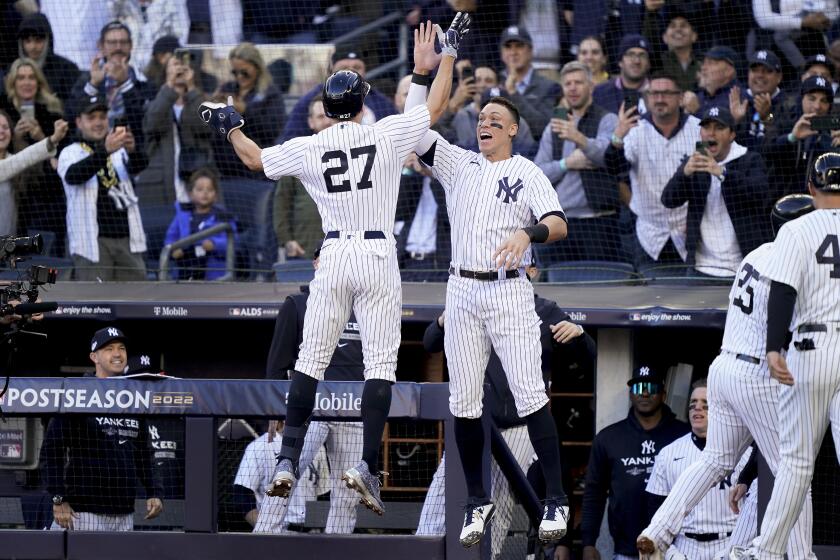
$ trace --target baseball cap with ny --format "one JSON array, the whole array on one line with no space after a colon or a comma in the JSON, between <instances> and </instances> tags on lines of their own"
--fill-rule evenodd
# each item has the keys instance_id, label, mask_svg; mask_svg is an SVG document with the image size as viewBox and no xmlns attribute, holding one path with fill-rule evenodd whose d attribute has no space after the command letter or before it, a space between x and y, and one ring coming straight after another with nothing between
<instances>
[{"instance_id":1,"label":"baseball cap with ny","mask_svg":"<svg viewBox=\"0 0 840 560\"><path fill-rule=\"evenodd\" d=\"M113 326L111 326L99 330L95 332L91 342L91 352L94 352L112 342L117 341L121 341L125 342L127 338L121 330Z\"/></svg>"}]
</instances>

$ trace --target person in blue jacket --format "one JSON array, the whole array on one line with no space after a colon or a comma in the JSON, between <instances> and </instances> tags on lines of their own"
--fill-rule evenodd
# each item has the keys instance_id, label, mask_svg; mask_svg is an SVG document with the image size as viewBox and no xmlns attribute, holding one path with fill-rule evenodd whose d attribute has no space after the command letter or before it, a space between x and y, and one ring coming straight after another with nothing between
<instances>
[{"instance_id":1,"label":"person in blue jacket","mask_svg":"<svg viewBox=\"0 0 840 560\"><path fill-rule=\"evenodd\" d=\"M236 234L236 223L234 217L216 204L220 190L217 175L211 169L198 169L190 178L187 188L191 203L186 204L175 202L176 214L168 229L165 240L166 245L220 223L227 222L231 223ZM195 246L183 249L179 248L172 251L172 258L179 264L173 271L173 277L179 279L216 280L225 274L225 258L227 247L227 235L223 232L205 239Z\"/></svg>"}]
</instances>

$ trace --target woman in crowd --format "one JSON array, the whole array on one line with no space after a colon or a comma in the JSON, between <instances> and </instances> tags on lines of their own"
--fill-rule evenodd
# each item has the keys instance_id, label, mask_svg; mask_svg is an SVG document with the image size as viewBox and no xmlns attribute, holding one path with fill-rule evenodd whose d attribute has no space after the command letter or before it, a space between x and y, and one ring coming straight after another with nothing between
<instances>
[{"instance_id":1,"label":"woman in crowd","mask_svg":"<svg viewBox=\"0 0 840 560\"><path fill-rule=\"evenodd\" d=\"M258 49L252 43L242 43L230 51L229 58L233 80L223 84L214 96L225 102L228 96L233 96L235 108L243 115L245 122L243 131L261 147L271 146L284 127L286 117L283 97L279 90L273 85L271 76ZM214 144L215 159L218 168L223 176L245 176L257 178L264 178L262 174L252 175L240 161L224 139Z\"/></svg>"},{"instance_id":2,"label":"woman in crowd","mask_svg":"<svg viewBox=\"0 0 840 560\"><path fill-rule=\"evenodd\" d=\"M62 117L62 103L53 93L44 76L43 72L33 60L28 58L18 58L10 67L5 79L5 96L0 96L0 109L4 110L15 124L12 134L13 151L20 152L54 134L54 123ZM20 203L20 228L24 231L35 229L56 232L59 246L63 241L65 202L60 182L50 162L46 161L41 164L29 167L17 180L19 186L17 198Z\"/></svg>"},{"instance_id":3,"label":"woman in crowd","mask_svg":"<svg viewBox=\"0 0 840 560\"><path fill-rule=\"evenodd\" d=\"M12 153L10 149L14 128L12 119L7 112L0 110L0 236L17 234L17 220L16 187L19 182L17 179L23 171L56 155L56 148L66 134L68 127L67 123L62 120L55 121L52 126L53 132L51 136L46 137L16 153Z\"/></svg>"},{"instance_id":4,"label":"woman in crowd","mask_svg":"<svg viewBox=\"0 0 840 560\"><path fill-rule=\"evenodd\" d=\"M607 60L605 46L603 39L598 36L588 36L580 42L578 53L578 61L589 67L592 72L593 81L593 85L597 85L606 81L609 77L607 70L608 65Z\"/></svg>"}]
</instances>

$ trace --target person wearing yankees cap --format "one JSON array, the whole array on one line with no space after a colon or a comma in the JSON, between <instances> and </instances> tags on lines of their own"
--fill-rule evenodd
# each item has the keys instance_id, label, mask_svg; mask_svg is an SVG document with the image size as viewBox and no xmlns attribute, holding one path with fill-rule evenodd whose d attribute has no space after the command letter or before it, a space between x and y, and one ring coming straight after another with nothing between
<instances>
[{"instance_id":1,"label":"person wearing yankees cap","mask_svg":"<svg viewBox=\"0 0 840 560\"><path fill-rule=\"evenodd\" d=\"M801 98L797 120L772 141L765 142L763 149L764 155L770 169L771 187L768 201L774 201L786 194L797 193L807 193L807 179L813 163L820 155L830 151L835 151L840 143L840 130L827 130L819 126L813 127L813 119L828 116L831 110L834 94L831 81L821 76L812 76L800 84Z\"/></svg>"},{"instance_id":2,"label":"person wearing yankees cap","mask_svg":"<svg viewBox=\"0 0 840 560\"><path fill-rule=\"evenodd\" d=\"M763 158L758 152L750 150L736 142L735 121L728 109L712 106L703 113L700 123L701 142L694 153L680 166L664 188L661 196L662 204L669 208L678 208L688 203L686 239L687 263L692 266L687 273L691 276L726 278L733 277L744 256L763 243L773 239L770 224L766 217L766 191L768 179Z\"/></svg>"},{"instance_id":3,"label":"person wearing yankees cap","mask_svg":"<svg viewBox=\"0 0 840 560\"><path fill-rule=\"evenodd\" d=\"M793 125L790 121L791 106L789 96L779 87L783 77L781 61L772 50L758 50L749 58L748 87L743 98L739 99L740 88L734 88L730 94L730 109L737 126L736 130L738 142L750 150L758 149L765 140L771 141L777 137L783 129Z\"/></svg>"},{"instance_id":4,"label":"person wearing yankees cap","mask_svg":"<svg viewBox=\"0 0 840 560\"><path fill-rule=\"evenodd\" d=\"M138 481L145 490L145 520L157 517L163 510L163 489L158 469L154 465L148 423L144 417L123 415L111 416L100 411L99 415L60 415L52 418L47 427L40 453L40 466L53 507L52 530L113 531L132 531L133 527ZM127 365L126 336L117 326L108 326L95 332L89 346L89 357L95 367L94 373L84 375L102 380L88 386L84 399L80 393L76 401L107 410L116 405L107 389L119 389L119 382L108 382L108 378L122 375Z\"/></svg>"}]
</instances>

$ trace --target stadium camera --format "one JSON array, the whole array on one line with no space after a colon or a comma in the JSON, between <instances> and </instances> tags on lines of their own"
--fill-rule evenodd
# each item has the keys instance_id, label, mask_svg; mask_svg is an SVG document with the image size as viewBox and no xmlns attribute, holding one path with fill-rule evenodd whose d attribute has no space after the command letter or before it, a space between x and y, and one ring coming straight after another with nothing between
<instances>
[{"instance_id":1,"label":"stadium camera","mask_svg":"<svg viewBox=\"0 0 840 560\"><path fill-rule=\"evenodd\" d=\"M0 263L4 262L10 258L21 257L34 254L41 254L43 250L43 241L39 233L30 237L16 237L10 236L0 237Z\"/></svg>"}]
</instances>

